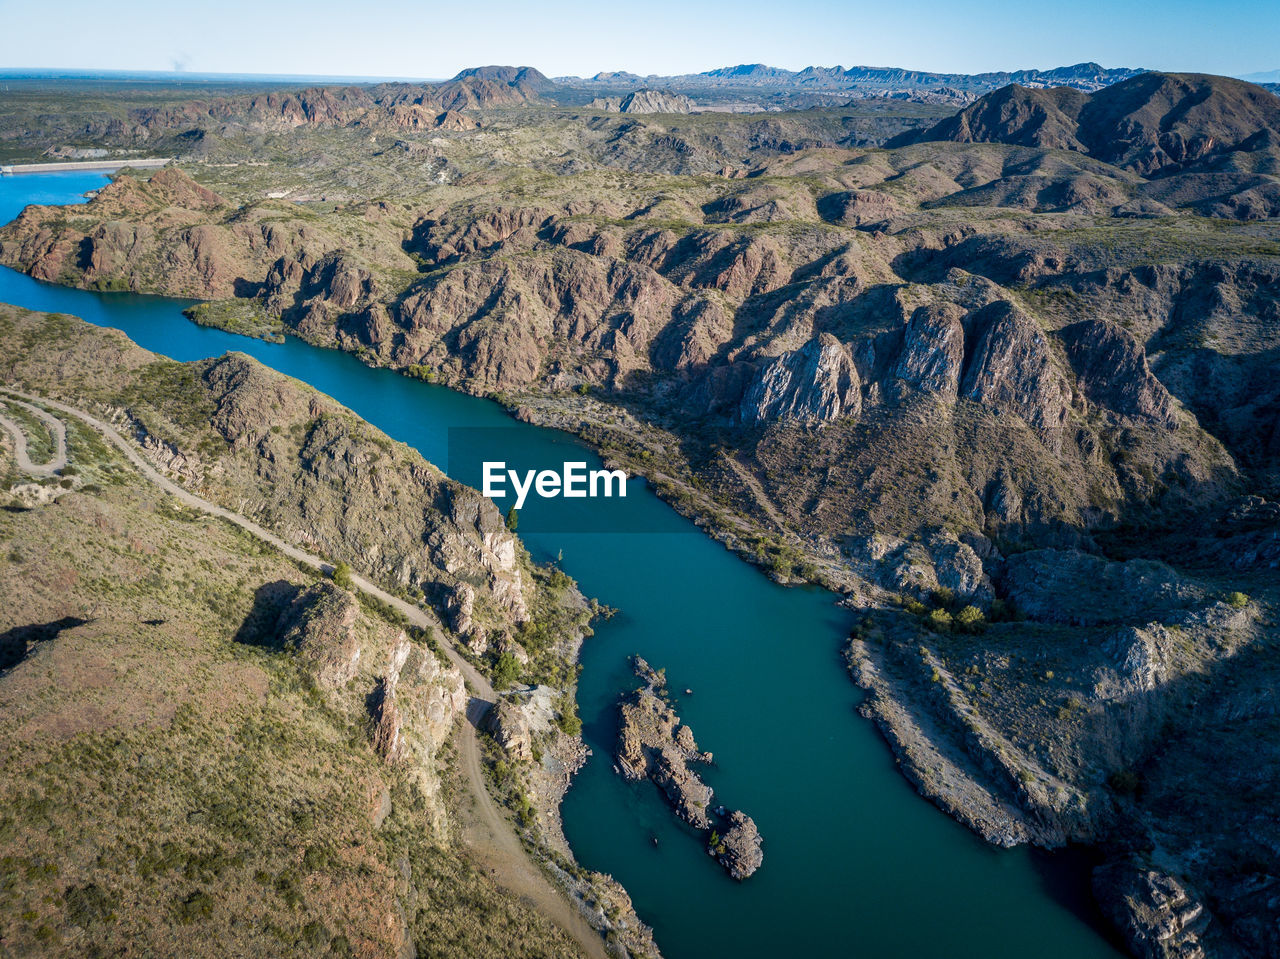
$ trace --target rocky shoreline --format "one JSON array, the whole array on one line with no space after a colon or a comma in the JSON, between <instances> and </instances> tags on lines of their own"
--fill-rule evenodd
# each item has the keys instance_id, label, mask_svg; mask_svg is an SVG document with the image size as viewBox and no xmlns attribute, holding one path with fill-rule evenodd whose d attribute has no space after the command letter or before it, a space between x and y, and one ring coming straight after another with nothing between
<instances>
[{"instance_id":1,"label":"rocky shoreline","mask_svg":"<svg viewBox=\"0 0 1280 959\"><path fill-rule=\"evenodd\" d=\"M1234 758L1242 747L1256 755L1276 725L1276 698L1267 665L1245 652L1267 622L1243 593L1217 599L1181 579L1178 591L1147 586L1146 592L1180 596L1180 604L1165 600L1153 614L1131 610L1132 596L1119 590L1113 596L1066 581L1079 574L1095 584L1109 577L1158 576L1156 567L1113 563L1103 570L1059 555L1053 584L1054 604L1036 612L1038 620L1070 620L1075 646L1046 652L1045 637L1062 635L1063 627L1029 620L991 631L980 647L914 628L911 615L885 610L867 611L845 650L853 679L867 694L858 712L874 722L889 744L901 771L920 794L994 845L1087 846L1099 856L1092 883L1095 900L1135 955L1165 959L1254 956L1231 925L1239 914L1273 909L1274 893L1261 858L1242 879L1227 879L1238 898L1227 902L1205 894L1237 860L1235 828L1247 829L1259 848L1270 848L1277 836L1251 796L1268 774ZM982 709L978 704L1005 683L1037 678L1039 698ZM1225 695L1206 695L1208 674L1222 672ZM1256 926L1249 932L1263 942L1272 934ZM1211 794L1199 800L1188 783ZM1178 727L1199 732L1189 738Z\"/></svg>"},{"instance_id":2,"label":"rocky shoreline","mask_svg":"<svg viewBox=\"0 0 1280 959\"><path fill-rule=\"evenodd\" d=\"M640 959L662 959L651 930L637 915L628 892L613 876L586 870L578 864L563 831L560 807L576 773L582 768L591 752L578 733L567 732L564 711L577 695L575 685L559 692L543 685L514 689L492 708L486 722L488 733L511 765L528 802L532 821L521 830L523 839L545 869L554 877L590 925L599 931L613 954ZM584 635L580 631L564 637L561 655L576 667ZM586 606L584 598L574 589L570 601Z\"/></svg>"}]
</instances>

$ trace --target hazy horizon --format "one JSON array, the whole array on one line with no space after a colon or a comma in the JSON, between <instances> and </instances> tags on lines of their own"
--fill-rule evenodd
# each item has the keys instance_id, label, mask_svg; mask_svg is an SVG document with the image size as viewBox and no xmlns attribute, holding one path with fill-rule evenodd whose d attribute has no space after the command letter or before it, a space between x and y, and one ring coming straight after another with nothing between
<instances>
[{"instance_id":1,"label":"hazy horizon","mask_svg":"<svg viewBox=\"0 0 1280 959\"><path fill-rule=\"evenodd\" d=\"M694 73L748 62L799 70L807 66L868 65L947 73L978 73L1048 68L1092 61L1108 66L1241 75L1274 72L1280 64L1280 5L1264 0L1170 0L1153 17L1139 0L1085 0L1066 11L1008 0L926 0L907 9L832 0L796 0L784 9L760 0L711 0L696 5L658 0L641 8L602 5L573 0L542 7L502 0L461 9L393 0L364 7L360 16L334 0L268 3L228 0L215 12L144 0L116 10L77 0L57 5L26 5L0 0L6 31L0 42L0 67L13 69L248 74L283 77L440 78L471 66L499 63L534 66L549 76L590 76L603 70L662 75Z\"/></svg>"}]
</instances>

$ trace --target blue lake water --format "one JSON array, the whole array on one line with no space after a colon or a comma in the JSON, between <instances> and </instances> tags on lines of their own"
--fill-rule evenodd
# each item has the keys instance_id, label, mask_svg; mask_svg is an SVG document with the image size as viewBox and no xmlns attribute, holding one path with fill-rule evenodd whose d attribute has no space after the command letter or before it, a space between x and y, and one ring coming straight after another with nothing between
<instances>
[{"instance_id":1,"label":"blue lake water","mask_svg":"<svg viewBox=\"0 0 1280 959\"><path fill-rule=\"evenodd\" d=\"M713 542L633 479L626 500L529 500L520 532L537 560L562 556L562 565L587 594L620 611L584 644L579 697L586 741L595 754L569 791L562 809L566 832L579 862L619 878L669 959L801 956L1087 959L1120 955L1101 932L1087 895L1087 874L1061 857L992 849L918 796L898 773L884 740L854 712L860 697L840 659L851 618L822 590L781 587ZM142 346L179 360L203 359L236 349L316 387L466 482L479 483L472 464L448 463L450 427L501 427L466 435L486 458L558 469L567 458L599 465L599 459L566 434L517 423L498 405L363 365L351 356L296 341L272 344L197 326L180 316L184 301L124 294L98 294L50 286L0 267L0 302L78 315L89 322L122 330ZM745 884L732 882L649 784L627 784L611 771L616 697L634 685L627 660L633 652L664 668L677 695L678 709L717 764L705 774L719 801L753 815L764 837L765 866ZM31 202L72 202L104 181L99 174L0 177L0 223ZM569 533L540 531L574 527L564 510L596 511L603 526L648 532Z\"/></svg>"}]
</instances>

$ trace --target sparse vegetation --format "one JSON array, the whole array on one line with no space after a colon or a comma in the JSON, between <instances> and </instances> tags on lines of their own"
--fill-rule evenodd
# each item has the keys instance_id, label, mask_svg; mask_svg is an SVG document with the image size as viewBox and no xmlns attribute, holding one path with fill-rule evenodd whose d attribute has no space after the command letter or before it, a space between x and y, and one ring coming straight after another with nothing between
<instances>
[{"instance_id":1,"label":"sparse vegetation","mask_svg":"<svg viewBox=\"0 0 1280 959\"><path fill-rule=\"evenodd\" d=\"M334 565L331 576L332 580L337 587L350 591L353 587L352 572L350 565L343 561L339 561Z\"/></svg>"}]
</instances>

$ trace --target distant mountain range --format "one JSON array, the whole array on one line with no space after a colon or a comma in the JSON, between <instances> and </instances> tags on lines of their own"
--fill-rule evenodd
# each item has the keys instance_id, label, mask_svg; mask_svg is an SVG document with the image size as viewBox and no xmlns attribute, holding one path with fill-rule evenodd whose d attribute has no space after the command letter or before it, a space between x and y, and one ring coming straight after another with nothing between
<instances>
[{"instance_id":1,"label":"distant mountain range","mask_svg":"<svg viewBox=\"0 0 1280 959\"><path fill-rule=\"evenodd\" d=\"M1033 69L975 74L938 73L892 68L862 66L808 67L797 72L758 63L726 67L701 73L670 76L642 76L624 72L601 72L589 78L557 77L553 82L567 86L588 86L615 89L643 87L680 89L755 88L800 91L825 91L885 95L944 89L951 92L976 96L1013 83L1032 88L1070 87L1086 92L1093 92L1147 71L1133 68L1106 68L1092 62L1044 70Z\"/></svg>"},{"instance_id":2,"label":"distant mountain range","mask_svg":"<svg viewBox=\"0 0 1280 959\"><path fill-rule=\"evenodd\" d=\"M1238 79L1206 75L1148 72L1090 95L1071 89L1036 90L1011 85L991 93L928 130L904 134L887 145L891 147L926 141L987 142L1078 152L1151 178L1190 172L1213 176L1216 189L1225 192L1229 182L1253 192L1249 200L1264 204L1269 217L1280 207L1280 188L1266 173L1280 165L1280 100L1261 87Z\"/></svg>"}]
</instances>

